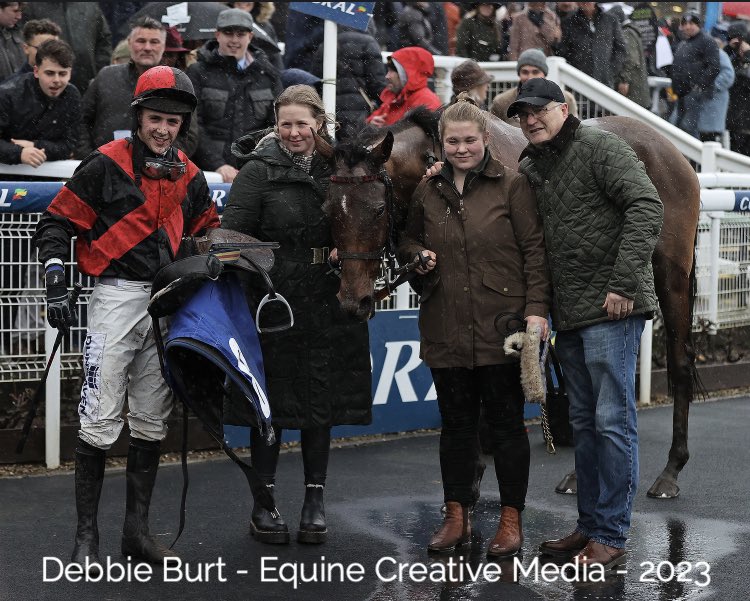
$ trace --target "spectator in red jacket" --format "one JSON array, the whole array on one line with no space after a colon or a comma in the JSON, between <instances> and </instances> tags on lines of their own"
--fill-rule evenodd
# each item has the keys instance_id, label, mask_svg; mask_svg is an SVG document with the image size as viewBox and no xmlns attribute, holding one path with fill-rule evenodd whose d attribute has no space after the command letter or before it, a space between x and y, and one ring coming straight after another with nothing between
<instances>
[{"instance_id":1,"label":"spectator in red jacket","mask_svg":"<svg viewBox=\"0 0 750 601\"><path fill-rule=\"evenodd\" d=\"M399 120L410 110L422 105L431 110L435 110L440 107L442 103L435 93L427 87L427 79L434 73L434 61L432 56L427 50L417 47L408 47L397 50L387 59L386 88L380 93L381 106L372 113L367 119L368 123L380 127L391 125Z\"/></svg>"}]
</instances>

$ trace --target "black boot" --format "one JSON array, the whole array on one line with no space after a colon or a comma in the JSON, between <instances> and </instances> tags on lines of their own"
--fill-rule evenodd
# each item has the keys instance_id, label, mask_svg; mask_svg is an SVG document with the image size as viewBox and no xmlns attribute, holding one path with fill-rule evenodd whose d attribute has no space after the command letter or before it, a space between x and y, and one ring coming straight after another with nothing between
<instances>
[{"instance_id":1,"label":"black boot","mask_svg":"<svg viewBox=\"0 0 750 601\"><path fill-rule=\"evenodd\" d=\"M165 557L177 557L176 553L158 543L149 533L148 514L160 456L160 443L156 441L147 441L131 437L126 470L126 512L121 547L122 555L155 564L162 564Z\"/></svg>"},{"instance_id":2,"label":"black boot","mask_svg":"<svg viewBox=\"0 0 750 601\"><path fill-rule=\"evenodd\" d=\"M99 539L97 520L98 507L103 481L105 466L105 451L92 446L79 439L75 453L75 492L77 515L77 527L73 552L70 561L83 565L88 557L89 564L95 563L100 564L98 551Z\"/></svg>"},{"instance_id":3,"label":"black boot","mask_svg":"<svg viewBox=\"0 0 750 601\"><path fill-rule=\"evenodd\" d=\"M327 530L323 497L324 497L324 485L316 484L306 484L305 498L302 509L298 537L298 543L319 544L325 542L327 537Z\"/></svg>"},{"instance_id":4,"label":"black boot","mask_svg":"<svg viewBox=\"0 0 750 601\"><path fill-rule=\"evenodd\" d=\"M301 442L306 486L305 497L302 509L298 537L299 543L319 544L325 542L327 535L327 530L323 497L324 493L330 447L330 428L312 428L301 430Z\"/></svg>"},{"instance_id":5,"label":"black boot","mask_svg":"<svg viewBox=\"0 0 750 601\"><path fill-rule=\"evenodd\" d=\"M275 430L276 442L272 445L267 445L256 428L251 429L251 461L258 474L272 493L275 485L275 476L281 439L281 430ZM251 516L250 532L253 537L260 542L272 544L288 544L290 540L289 530L280 513L275 519L270 512L255 501Z\"/></svg>"}]
</instances>

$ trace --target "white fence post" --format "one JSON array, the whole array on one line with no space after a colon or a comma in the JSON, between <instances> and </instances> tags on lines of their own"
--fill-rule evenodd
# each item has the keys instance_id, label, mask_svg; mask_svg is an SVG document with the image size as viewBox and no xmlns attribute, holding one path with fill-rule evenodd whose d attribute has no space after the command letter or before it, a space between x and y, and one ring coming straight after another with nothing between
<instances>
[{"instance_id":1,"label":"white fence post","mask_svg":"<svg viewBox=\"0 0 750 601\"><path fill-rule=\"evenodd\" d=\"M60 409L61 365L60 357L62 350L61 345L50 367L45 387L46 402L45 407L45 461L48 469L54 469L60 467ZM48 362L59 330L51 327L45 317L45 333L44 337L46 358Z\"/></svg>"},{"instance_id":2,"label":"white fence post","mask_svg":"<svg viewBox=\"0 0 750 601\"><path fill-rule=\"evenodd\" d=\"M653 320L646 320L640 343L639 400L641 405L649 405L651 402L651 387L652 365L653 329Z\"/></svg>"},{"instance_id":3,"label":"white fence post","mask_svg":"<svg viewBox=\"0 0 750 601\"><path fill-rule=\"evenodd\" d=\"M409 309L410 291L410 287L406 282L396 289L396 296L395 309L400 310Z\"/></svg>"},{"instance_id":4,"label":"white fence post","mask_svg":"<svg viewBox=\"0 0 750 601\"><path fill-rule=\"evenodd\" d=\"M700 171L705 172L710 172L712 173L718 171L717 164L717 150L721 149L721 145L717 142L704 142L702 147Z\"/></svg>"},{"instance_id":5,"label":"white fence post","mask_svg":"<svg viewBox=\"0 0 750 601\"><path fill-rule=\"evenodd\" d=\"M718 305L719 285L720 267L719 263L720 255L720 231L723 212L709 212L710 223L710 265L709 288L708 317L710 323L708 333L713 336L717 333L718 315Z\"/></svg>"},{"instance_id":6,"label":"white fence post","mask_svg":"<svg viewBox=\"0 0 750 601\"><path fill-rule=\"evenodd\" d=\"M555 82L561 87L564 87L560 79L561 76L560 71L560 65L565 63L567 61L561 57L548 57L547 59L548 73L547 78Z\"/></svg>"}]
</instances>

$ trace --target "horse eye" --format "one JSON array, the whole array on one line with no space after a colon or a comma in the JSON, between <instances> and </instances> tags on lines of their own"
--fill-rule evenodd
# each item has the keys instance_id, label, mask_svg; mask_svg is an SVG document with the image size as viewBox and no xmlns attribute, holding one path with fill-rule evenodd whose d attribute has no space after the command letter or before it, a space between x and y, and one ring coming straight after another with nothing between
<instances>
[{"instance_id":1,"label":"horse eye","mask_svg":"<svg viewBox=\"0 0 750 601\"><path fill-rule=\"evenodd\" d=\"M385 206L382 206L378 208L376 212L376 217L379 217L383 215L385 211Z\"/></svg>"}]
</instances>

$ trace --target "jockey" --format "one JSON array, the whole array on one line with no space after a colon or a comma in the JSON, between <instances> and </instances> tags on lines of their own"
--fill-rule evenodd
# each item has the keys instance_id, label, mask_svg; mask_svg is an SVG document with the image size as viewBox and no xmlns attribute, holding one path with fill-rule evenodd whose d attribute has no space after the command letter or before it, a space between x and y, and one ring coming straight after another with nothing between
<instances>
[{"instance_id":1,"label":"jockey","mask_svg":"<svg viewBox=\"0 0 750 601\"><path fill-rule=\"evenodd\" d=\"M76 321L75 307L69 307L65 259L69 256L71 239L77 235L76 252L78 270L97 279L88 306L88 326L84 352L84 380L79 407L80 427L75 455L75 490L78 519L72 562L99 563L97 513L103 479L106 451L117 441L123 427L122 411L127 397L130 440L126 472L126 512L121 547L123 555L157 564L174 553L158 544L149 533L148 514L160 456L160 444L167 432L166 420L172 408L172 396L162 376L151 321L147 311L153 279L159 269L175 260L183 236L201 234L220 225L203 173L173 144L179 132L186 131L197 102L190 79L179 69L159 65L144 72L138 80L131 106L133 117L132 137L108 142L86 157L40 219L33 240L45 270L48 320L53 327L66 330Z\"/></svg>"}]
</instances>

